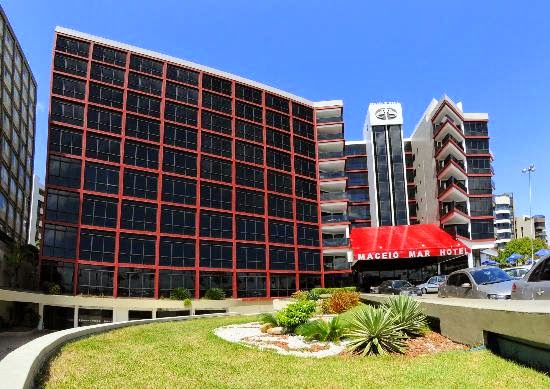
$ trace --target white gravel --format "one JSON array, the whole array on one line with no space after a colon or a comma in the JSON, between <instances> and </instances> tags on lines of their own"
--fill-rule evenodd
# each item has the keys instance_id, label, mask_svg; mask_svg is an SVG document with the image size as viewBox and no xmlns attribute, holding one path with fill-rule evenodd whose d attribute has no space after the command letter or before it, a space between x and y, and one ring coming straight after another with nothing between
<instances>
[{"instance_id":1,"label":"white gravel","mask_svg":"<svg viewBox=\"0 0 550 389\"><path fill-rule=\"evenodd\" d=\"M345 350L345 341L338 344L331 342L305 341L301 336L289 334L287 335L272 335L260 332L260 323L245 323L247 324L233 325L221 327L214 330L214 334L221 338L230 342L243 344L249 346L258 348L262 350L267 349L275 350L279 354L296 356L300 357L319 358L338 355Z\"/></svg>"}]
</instances>

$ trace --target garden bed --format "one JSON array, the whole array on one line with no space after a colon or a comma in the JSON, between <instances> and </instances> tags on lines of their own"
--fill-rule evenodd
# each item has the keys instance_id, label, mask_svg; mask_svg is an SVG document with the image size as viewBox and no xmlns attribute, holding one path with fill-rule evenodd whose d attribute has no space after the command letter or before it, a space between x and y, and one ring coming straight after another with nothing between
<instances>
[{"instance_id":1,"label":"garden bed","mask_svg":"<svg viewBox=\"0 0 550 389\"><path fill-rule=\"evenodd\" d=\"M307 341L301 336L293 334L270 334L261 332L261 323L255 322L239 324L221 327L214 330L214 334L227 341L257 348L261 350L271 350L283 355L290 355L308 358L321 358L340 355L351 355L346 349L347 341L337 342ZM407 339L404 355L412 357L433 354L447 351L466 350L467 346L455 342L435 332L430 331L420 337Z\"/></svg>"},{"instance_id":2,"label":"garden bed","mask_svg":"<svg viewBox=\"0 0 550 389\"><path fill-rule=\"evenodd\" d=\"M310 357L319 358L338 355L345 350L345 343L342 342L338 344L333 342L307 341L301 336L290 334L280 334L282 335L270 334L261 332L261 324L256 322L221 327L214 330L214 333L222 339L235 343L240 343L249 346L256 347L262 350L273 350L280 354L287 355L292 355L300 357Z\"/></svg>"}]
</instances>

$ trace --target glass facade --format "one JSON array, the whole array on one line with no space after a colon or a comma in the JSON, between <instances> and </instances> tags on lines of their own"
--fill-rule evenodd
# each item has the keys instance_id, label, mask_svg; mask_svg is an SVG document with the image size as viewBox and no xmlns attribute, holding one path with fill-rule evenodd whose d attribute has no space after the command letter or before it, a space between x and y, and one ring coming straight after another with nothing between
<instances>
[{"instance_id":1,"label":"glass facade","mask_svg":"<svg viewBox=\"0 0 550 389\"><path fill-rule=\"evenodd\" d=\"M57 33L55 45L50 119L45 234L40 266L63 281L63 292L135 297L168 297L172 288L187 287L198 297L211 287L222 287L229 297L244 298L288 296L300 287L325 284L321 248L314 109L298 101L212 74L73 36ZM74 278L62 277L70 268Z\"/></svg>"},{"instance_id":2,"label":"glass facade","mask_svg":"<svg viewBox=\"0 0 550 389\"><path fill-rule=\"evenodd\" d=\"M0 144L0 231L10 239L22 244L27 243L29 220L30 200L32 192L32 181L34 154L36 95L36 84L28 63L4 12L0 8L0 53L1 61L0 84L1 93L0 120L1 131ZM78 87L69 77L65 81L57 80L52 87L62 94L73 97L78 96Z\"/></svg>"}]
</instances>

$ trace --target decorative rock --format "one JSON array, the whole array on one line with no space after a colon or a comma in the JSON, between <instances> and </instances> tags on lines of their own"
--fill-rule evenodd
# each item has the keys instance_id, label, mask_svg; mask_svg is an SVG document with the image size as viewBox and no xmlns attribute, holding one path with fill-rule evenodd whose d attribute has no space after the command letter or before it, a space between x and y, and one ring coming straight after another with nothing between
<instances>
[{"instance_id":1,"label":"decorative rock","mask_svg":"<svg viewBox=\"0 0 550 389\"><path fill-rule=\"evenodd\" d=\"M284 332L284 328L282 327L272 327L267 330L267 333L273 335L282 335Z\"/></svg>"},{"instance_id":2,"label":"decorative rock","mask_svg":"<svg viewBox=\"0 0 550 389\"><path fill-rule=\"evenodd\" d=\"M267 333L269 329L273 328L273 325L270 323L265 323L260 326L260 331L263 333Z\"/></svg>"}]
</instances>

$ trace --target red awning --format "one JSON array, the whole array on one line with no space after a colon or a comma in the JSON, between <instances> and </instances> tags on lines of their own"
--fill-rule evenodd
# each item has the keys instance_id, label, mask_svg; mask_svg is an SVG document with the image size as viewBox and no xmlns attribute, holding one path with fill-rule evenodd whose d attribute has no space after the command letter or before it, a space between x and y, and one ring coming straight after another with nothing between
<instances>
[{"instance_id":1,"label":"red awning","mask_svg":"<svg viewBox=\"0 0 550 389\"><path fill-rule=\"evenodd\" d=\"M356 228L351 229L351 243L355 260L362 260L389 259L446 256L453 256L464 255L470 252L470 249L438 226L433 224L419 224L415 225L388 226L380 227Z\"/></svg>"}]
</instances>

